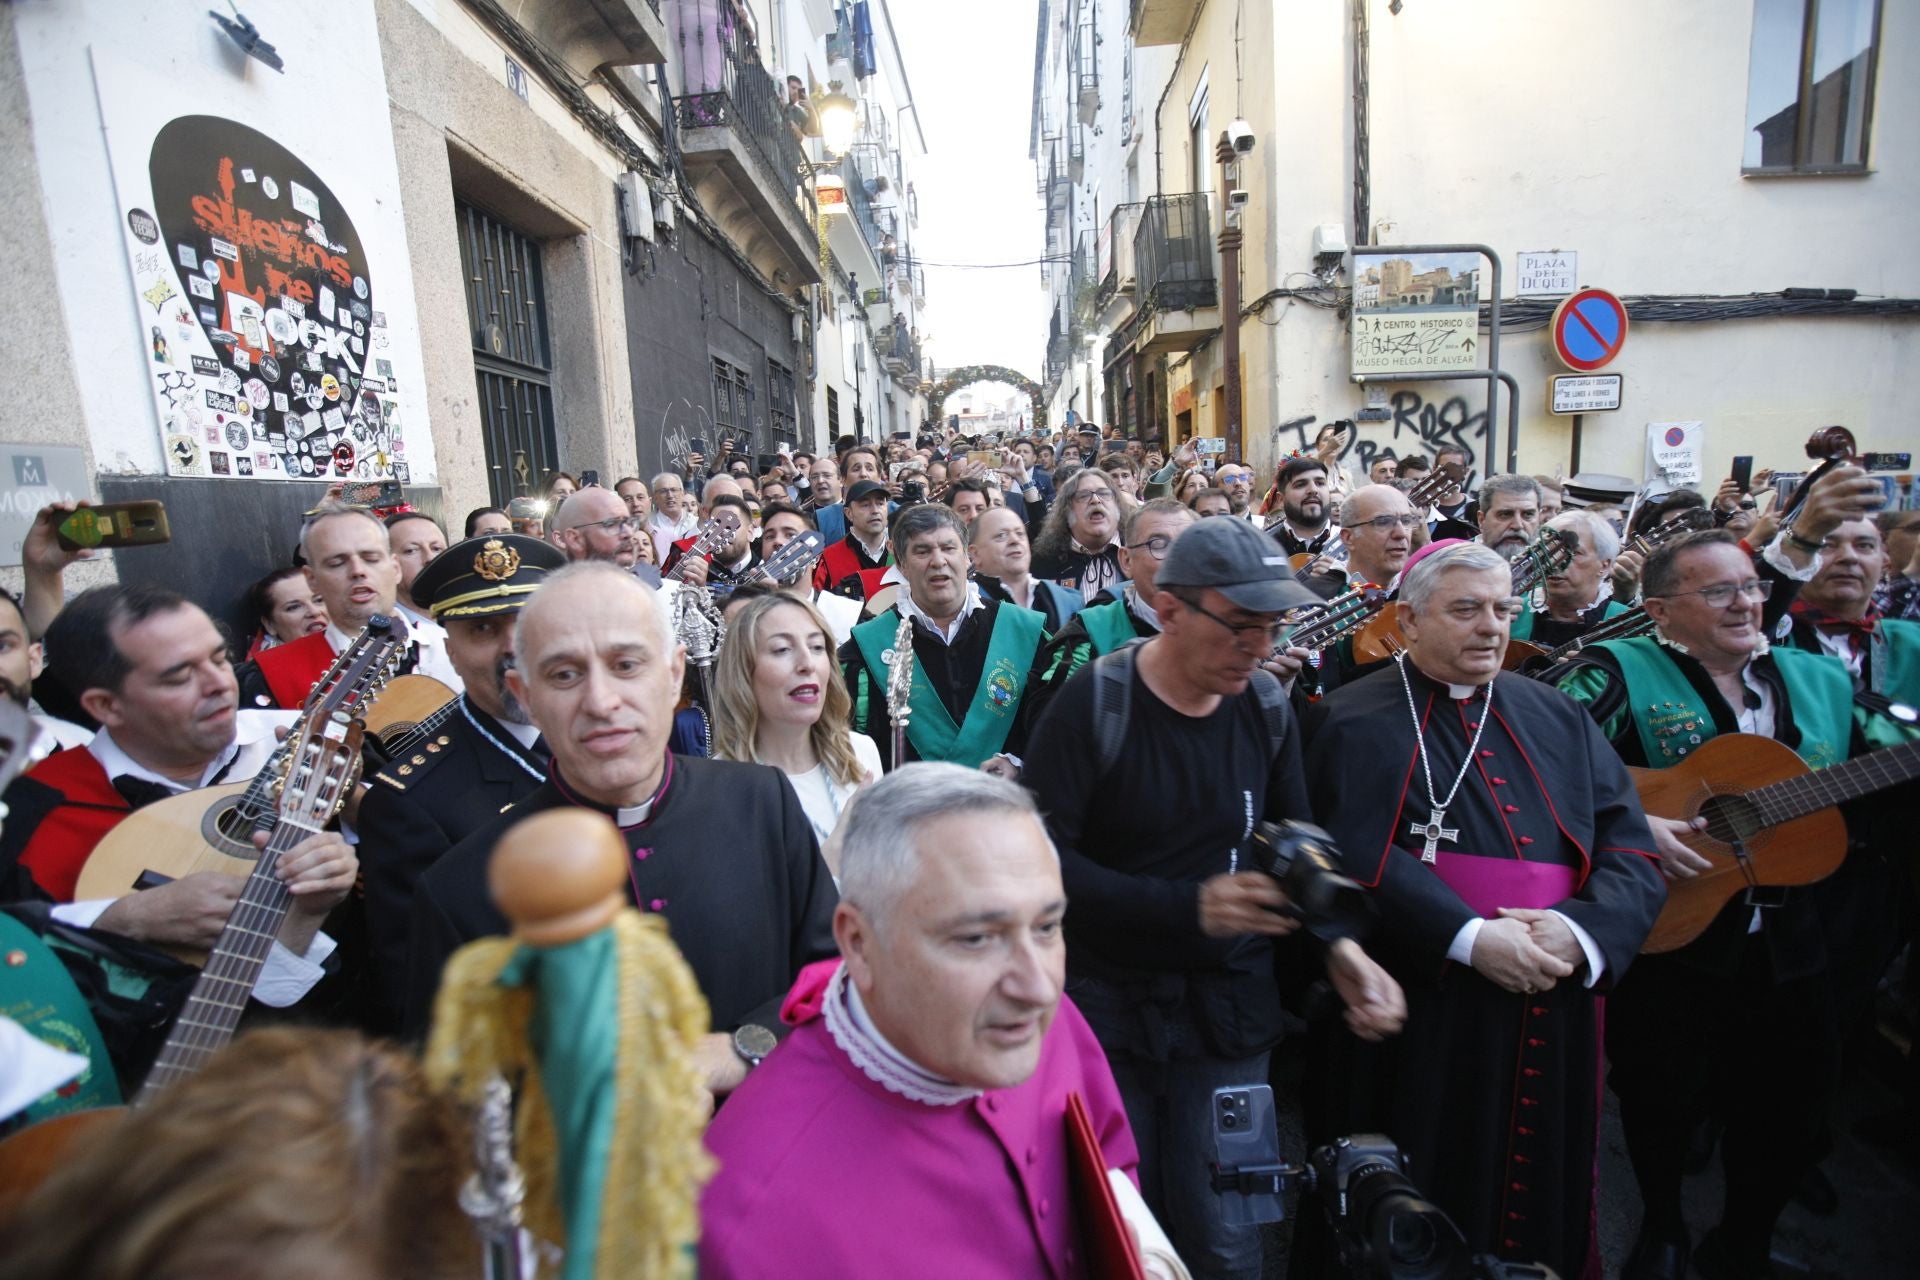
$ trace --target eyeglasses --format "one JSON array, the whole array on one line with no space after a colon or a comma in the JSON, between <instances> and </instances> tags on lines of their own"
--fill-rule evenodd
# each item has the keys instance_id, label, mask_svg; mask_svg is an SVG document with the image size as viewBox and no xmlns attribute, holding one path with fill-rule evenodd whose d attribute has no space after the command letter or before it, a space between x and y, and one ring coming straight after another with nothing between
<instances>
[{"instance_id":1,"label":"eyeglasses","mask_svg":"<svg viewBox=\"0 0 1920 1280\"><path fill-rule=\"evenodd\" d=\"M1510 620L1518 616L1525 605L1523 597L1511 596L1492 600L1456 600L1445 606L1444 611L1450 618L1462 622L1470 622L1490 606L1498 619Z\"/></svg>"},{"instance_id":2,"label":"eyeglasses","mask_svg":"<svg viewBox=\"0 0 1920 1280\"><path fill-rule=\"evenodd\" d=\"M626 530L637 530L641 524L640 520L630 516L621 516L594 522L588 522L572 527L579 530L598 529L611 533L616 533Z\"/></svg>"},{"instance_id":3,"label":"eyeglasses","mask_svg":"<svg viewBox=\"0 0 1920 1280\"><path fill-rule=\"evenodd\" d=\"M1771 580L1753 579L1739 584L1720 584L1692 591L1667 593L1659 598L1674 599L1694 595L1700 596L1706 604L1713 608L1727 608L1733 601L1736 594L1763 602L1770 598L1774 584Z\"/></svg>"},{"instance_id":4,"label":"eyeglasses","mask_svg":"<svg viewBox=\"0 0 1920 1280\"><path fill-rule=\"evenodd\" d=\"M1237 644L1252 641L1269 648L1278 642L1288 627L1283 621L1277 620L1270 622L1244 624L1231 622L1215 614L1200 603L1182 600L1182 604L1205 616L1232 633Z\"/></svg>"},{"instance_id":5,"label":"eyeglasses","mask_svg":"<svg viewBox=\"0 0 1920 1280\"><path fill-rule=\"evenodd\" d=\"M1071 505L1079 506L1087 504L1095 500L1099 500L1111 503L1114 499L1113 491L1106 489L1083 489L1076 492L1070 500Z\"/></svg>"},{"instance_id":6,"label":"eyeglasses","mask_svg":"<svg viewBox=\"0 0 1920 1280\"><path fill-rule=\"evenodd\" d=\"M1355 529L1364 528L1383 533L1390 532L1396 528L1410 530L1417 524L1422 522L1419 516L1413 513L1383 515L1359 522L1349 527Z\"/></svg>"},{"instance_id":7,"label":"eyeglasses","mask_svg":"<svg viewBox=\"0 0 1920 1280\"><path fill-rule=\"evenodd\" d=\"M1166 535L1154 535L1139 543L1125 544L1128 550L1146 550L1155 560L1164 560L1172 544L1173 539Z\"/></svg>"}]
</instances>

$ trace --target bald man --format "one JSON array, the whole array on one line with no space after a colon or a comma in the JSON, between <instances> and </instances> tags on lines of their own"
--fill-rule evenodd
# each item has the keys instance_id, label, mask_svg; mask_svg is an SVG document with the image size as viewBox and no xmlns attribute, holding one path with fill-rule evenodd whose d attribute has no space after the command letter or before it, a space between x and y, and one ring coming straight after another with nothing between
<instances>
[{"instance_id":1,"label":"bald man","mask_svg":"<svg viewBox=\"0 0 1920 1280\"><path fill-rule=\"evenodd\" d=\"M553 755L546 782L451 849L421 878L413 900L407 1009L409 1027L423 1029L446 958L467 940L507 932L507 923L486 892L486 864L503 831L528 814L569 805L594 808L615 819L632 853L628 890L636 907L664 915L711 1008L711 1030L696 1054L707 1084L716 1095L732 1090L784 1032L778 1007L803 965L835 954L831 922L838 897L806 816L791 786L773 768L675 755L667 747L684 670L684 649L673 641L662 597L614 565L587 560L552 574L518 616L508 690L525 707Z\"/></svg>"},{"instance_id":2,"label":"bald man","mask_svg":"<svg viewBox=\"0 0 1920 1280\"><path fill-rule=\"evenodd\" d=\"M599 561L613 564L653 587L659 584L659 569L642 559L638 540L647 536L645 522L630 515L627 502L611 491L595 486L578 491L566 499L553 519L553 540L572 562Z\"/></svg>"}]
</instances>

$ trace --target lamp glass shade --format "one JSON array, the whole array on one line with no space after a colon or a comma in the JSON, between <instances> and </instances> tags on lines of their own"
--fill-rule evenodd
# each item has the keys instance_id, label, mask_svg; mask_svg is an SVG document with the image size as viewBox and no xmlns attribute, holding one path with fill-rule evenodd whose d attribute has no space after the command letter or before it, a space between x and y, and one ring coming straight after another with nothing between
<instances>
[{"instance_id":1,"label":"lamp glass shade","mask_svg":"<svg viewBox=\"0 0 1920 1280\"><path fill-rule=\"evenodd\" d=\"M830 92L817 99L816 108L821 127L823 148L829 157L836 160L845 155L852 145L858 124L854 100L842 93Z\"/></svg>"}]
</instances>

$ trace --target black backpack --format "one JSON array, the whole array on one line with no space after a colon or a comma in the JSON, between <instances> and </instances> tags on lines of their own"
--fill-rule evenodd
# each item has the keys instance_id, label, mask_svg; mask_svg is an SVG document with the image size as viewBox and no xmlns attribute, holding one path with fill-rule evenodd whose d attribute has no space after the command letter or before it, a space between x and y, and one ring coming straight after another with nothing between
<instances>
[{"instance_id":1,"label":"black backpack","mask_svg":"<svg viewBox=\"0 0 1920 1280\"><path fill-rule=\"evenodd\" d=\"M1095 738L1098 747L1099 777L1104 777L1118 761L1123 749L1130 714L1135 652L1146 639L1137 639L1093 661ZM1277 757L1286 739L1288 723L1288 699L1279 681L1264 669L1255 668L1249 687L1257 699L1269 737L1271 755Z\"/></svg>"}]
</instances>

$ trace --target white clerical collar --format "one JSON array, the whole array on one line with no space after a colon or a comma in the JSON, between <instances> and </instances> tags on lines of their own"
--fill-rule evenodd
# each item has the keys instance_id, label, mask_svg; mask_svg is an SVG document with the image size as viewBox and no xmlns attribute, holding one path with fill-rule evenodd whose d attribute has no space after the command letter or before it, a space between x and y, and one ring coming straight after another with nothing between
<instances>
[{"instance_id":1,"label":"white clerical collar","mask_svg":"<svg viewBox=\"0 0 1920 1280\"><path fill-rule=\"evenodd\" d=\"M110 779L127 776L164 786L177 793L209 785L213 778L237 756L241 745L237 735L202 772L198 781L191 787L146 767L133 759L114 740L109 729L102 727L87 745L87 749L95 758Z\"/></svg>"},{"instance_id":2,"label":"white clerical collar","mask_svg":"<svg viewBox=\"0 0 1920 1280\"><path fill-rule=\"evenodd\" d=\"M1487 685L1459 684L1441 680L1427 673L1414 662L1413 667L1428 683L1445 687L1448 692L1449 697L1455 701L1466 701L1479 695L1486 689Z\"/></svg>"},{"instance_id":3,"label":"white clerical collar","mask_svg":"<svg viewBox=\"0 0 1920 1280\"><path fill-rule=\"evenodd\" d=\"M896 606L902 614L920 621L946 644L951 644L965 620L975 612L985 607L976 583L970 580L965 585L965 596L960 612L943 628L912 600L909 583L896 565L888 568L881 580L882 585L899 584Z\"/></svg>"},{"instance_id":4,"label":"white clerical collar","mask_svg":"<svg viewBox=\"0 0 1920 1280\"><path fill-rule=\"evenodd\" d=\"M649 822L657 797L635 806L618 808L614 815L618 826L624 829L641 825Z\"/></svg>"},{"instance_id":5,"label":"white clerical collar","mask_svg":"<svg viewBox=\"0 0 1920 1280\"><path fill-rule=\"evenodd\" d=\"M1163 630L1157 611L1142 598L1131 583L1124 588L1123 596L1127 608L1140 620L1151 626L1157 631Z\"/></svg>"},{"instance_id":6,"label":"white clerical collar","mask_svg":"<svg viewBox=\"0 0 1920 1280\"><path fill-rule=\"evenodd\" d=\"M855 985L849 981L844 960L836 969L823 996L823 1018L833 1040L863 1074L892 1093L928 1106L953 1106L980 1096L982 1091L950 1082L919 1066L893 1046L872 1021Z\"/></svg>"}]
</instances>

